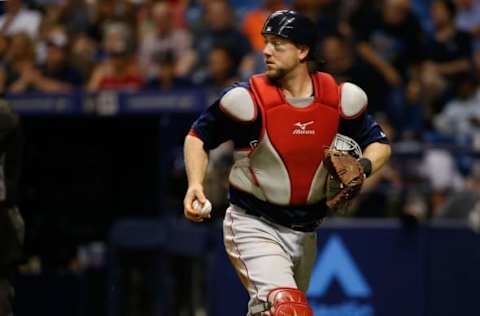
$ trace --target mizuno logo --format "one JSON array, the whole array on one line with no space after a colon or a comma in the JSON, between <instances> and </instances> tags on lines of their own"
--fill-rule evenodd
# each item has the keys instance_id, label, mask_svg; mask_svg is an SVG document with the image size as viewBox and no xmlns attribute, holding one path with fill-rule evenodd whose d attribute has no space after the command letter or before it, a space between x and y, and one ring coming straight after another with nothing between
<instances>
[{"instance_id":1,"label":"mizuno logo","mask_svg":"<svg viewBox=\"0 0 480 316\"><path fill-rule=\"evenodd\" d=\"M305 130L307 126L313 124L314 122L315 121L311 121L304 123L298 122L293 125L303 130Z\"/></svg>"},{"instance_id":2,"label":"mizuno logo","mask_svg":"<svg viewBox=\"0 0 480 316\"><path fill-rule=\"evenodd\" d=\"M295 128L293 132L293 135L313 135L315 134L315 130L310 129L309 131L307 128L308 126L314 123L314 121L308 121L310 122L301 123L303 122L298 122L292 125L297 128Z\"/></svg>"}]
</instances>

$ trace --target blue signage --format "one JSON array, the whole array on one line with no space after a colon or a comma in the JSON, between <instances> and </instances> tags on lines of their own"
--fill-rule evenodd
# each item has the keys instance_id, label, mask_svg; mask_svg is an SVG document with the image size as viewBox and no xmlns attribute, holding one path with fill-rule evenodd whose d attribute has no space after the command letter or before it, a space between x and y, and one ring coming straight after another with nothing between
<instances>
[{"instance_id":1,"label":"blue signage","mask_svg":"<svg viewBox=\"0 0 480 316\"><path fill-rule=\"evenodd\" d=\"M307 296L316 316L427 316L478 315L478 286L480 280L480 236L463 227L448 228L422 227L411 229L401 227L397 222L384 222L380 225L372 221L373 225L324 225L318 234L318 256L312 273L310 285ZM216 249L209 289L209 316L245 316L248 297L226 257L224 248Z\"/></svg>"},{"instance_id":2,"label":"blue signage","mask_svg":"<svg viewBox=\"0 0 480 316\"><path fill-rule=\"evenodd\" d=\"M107 91L103 91L95 93L87 93L79 91L65 94L50 94L37 92L33 93L14 94L10 94L6 97L10 102L12 108L17 112L23 115L88 115L109 116L131 114L151 114L174 113L197 113L205 109L208 103L208 91L193 89L186 90L176 90L169 92L147 91L129 92Z\"/></svg>"},{"instance_id":3,"label":"blue signage","mask_svg":"<svg viewBox=\"0 0 480 316\"><path fill-rule=\"evenodd\" d=\"M312 274L312 280L307 295L309 298L315 315L332 316L349 316L353 315L364 316L374 316L373 306L370 304L363 304L356 301L355 298L369 298L372 293L370 286L341 239L338 235L332 235L319 255ZM322 297L326 295L330 287L336 280L345 296L345 301L337 304L332 304L322 301Z\"/></svg>"}]
</instances>

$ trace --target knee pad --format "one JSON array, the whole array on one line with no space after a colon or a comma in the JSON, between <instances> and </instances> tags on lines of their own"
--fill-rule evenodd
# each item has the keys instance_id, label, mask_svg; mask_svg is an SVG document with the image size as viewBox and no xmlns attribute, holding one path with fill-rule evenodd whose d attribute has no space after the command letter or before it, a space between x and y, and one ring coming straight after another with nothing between
<instances>
[{"instance_id":1,"label":"knee pad","mask_svg":"<svg viewBox=\"0 0 480 316\"><path fill-rule=\"evenodd\" d=\"M290 288L275 288L268 293L267 300L270 306L270 314L273 316L313 316L313 310L309 305L306 297L304 293L298 289Z\"/></svg>"}]
</instances>

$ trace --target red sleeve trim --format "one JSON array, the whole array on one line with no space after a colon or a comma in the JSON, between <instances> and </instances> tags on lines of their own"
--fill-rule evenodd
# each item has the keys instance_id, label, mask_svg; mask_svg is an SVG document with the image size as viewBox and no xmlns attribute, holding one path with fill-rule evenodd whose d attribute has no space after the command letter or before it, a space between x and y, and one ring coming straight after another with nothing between
<instances>
[{"instance_id":1,"label":"red sleeve trim","mask_svg":"<svg viewBox=\"0 0 480 316\"><path fill-rule=\"evenodd\" d=\"M196 131L192 128L191 128L188 133L189 136L191 136L195 137L199 139L201 139L201 138Z\"/></svg>"}]
</instances>

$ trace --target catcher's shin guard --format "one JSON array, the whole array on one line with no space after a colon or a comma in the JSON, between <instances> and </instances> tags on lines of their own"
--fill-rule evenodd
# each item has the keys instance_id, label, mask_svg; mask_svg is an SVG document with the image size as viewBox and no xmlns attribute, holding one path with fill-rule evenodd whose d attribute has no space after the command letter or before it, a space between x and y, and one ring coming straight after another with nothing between
<instances>
[{"instance_id":1,"label":"catcher's shin guard","mask_svg":"<svg viewBox=\"0 0 480 316\"><path fill-rule=\"evenodd\" d=\"M289 316L313 316L313 312L304 293L298 289L292 288L275 288L269 292L267 299L267 303L255 306L253 306L251 311L253 315ZM254 310L259 307L267 307L262 310ZM260 312L268 312L264 314Z\"/></svg>"}]
</instances>

